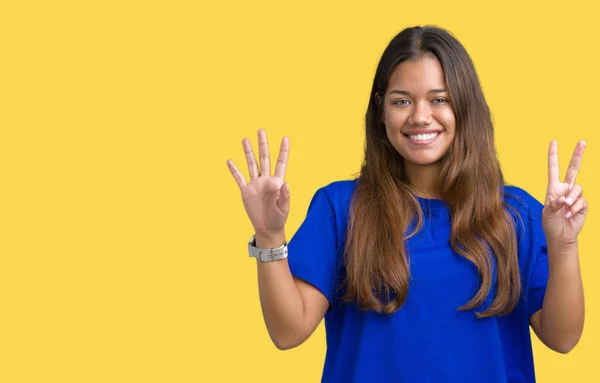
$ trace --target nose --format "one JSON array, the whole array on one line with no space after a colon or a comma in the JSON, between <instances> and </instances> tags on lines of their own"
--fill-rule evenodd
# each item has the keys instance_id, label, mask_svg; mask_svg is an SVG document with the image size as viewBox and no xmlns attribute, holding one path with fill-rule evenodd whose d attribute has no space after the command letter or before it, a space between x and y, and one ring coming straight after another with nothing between
<instances>
[{"instance_id":1,"label":"nose","mask_svg":"<svg viewBox=\"0 0 600 383\"><path fill-rule=\"evenodd\" d=\"M420 102L415 104L415 106L410 116L409 115L408 124L418 126L421 125L429 125L432 121L432 116L431 109L428 102Z\"/></svg>"}]
</instances>

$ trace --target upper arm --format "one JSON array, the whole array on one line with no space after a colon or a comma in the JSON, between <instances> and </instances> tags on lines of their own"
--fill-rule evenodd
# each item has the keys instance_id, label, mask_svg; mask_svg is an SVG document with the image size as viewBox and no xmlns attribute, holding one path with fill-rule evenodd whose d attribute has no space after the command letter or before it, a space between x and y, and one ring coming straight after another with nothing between
<instances>
[{"instance_id":1,"label":"upper arm","mask_svg":"<svg viewBox=\"0 0 600 383\"><path fill-rule=\"evenodd\" d=\"M521 190L517 207L520 220L516 220L519 258L524 286L524 297L525 305L524 309L531 327L539 339L543 342L541 328L541 313L547 286L549 272L547 243L542 224L542 217L543 205L529 194Z\"/></svg>"},{"instance_id":2,"label":"upper arm","mask_svg":"<svg viewBox=\"0 0 600 383\"><path fill-rule=\"evenodd\" d=\"M305 325L304 329L306 332L304 341L314 332L323 318L330 306L329 301L321 291L309 283L294 276L294 280L304 305Z\"/></svg>"},{"instance_id":3,"label":"upper arm","mask_svg":"<svg viewBox=\"0 0 600 383\"><path fill-rule=\"evenodd\" d=\"M542 331L541 324L542 309L540 309L530 316L530 320L529 321L530 325L538 339L547 347L551 349L556 351L556 349L552 347L551 346L545 338Z\"/></svg>"},{"instance_id":4,"label":"upper arm","mask_svg":"<svg viewBox=\"0 0 600 383\"><path fill-rule=\"evenodd\" d=\"M338 269L340 265L339 253L338 224L336 214L333 203L324 189L320 189L315 194L309 206L306 217L290 241L288 261L292 275L303 302L305 319L303 331L307 337L315 330L329 308L336 299L336 290L338 286Z\"/></svg>"},{"instance_id":5,"label":"upper arm","mask_svg":"<svg viewBox=\"0 0 600 383\"><path fill-rule=\"evenodd\" d=\"M541 337L541 317L542 309L538 309L535 313L531 315L529 322L531 327L538 338L539 339L543 342L543 340Z\"/></svg>"}]
</instances>

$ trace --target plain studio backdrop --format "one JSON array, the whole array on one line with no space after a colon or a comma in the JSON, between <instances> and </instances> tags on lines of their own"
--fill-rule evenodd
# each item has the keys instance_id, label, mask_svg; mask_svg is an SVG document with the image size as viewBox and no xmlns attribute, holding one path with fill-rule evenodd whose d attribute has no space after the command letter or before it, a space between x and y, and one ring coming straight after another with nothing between
<instances>
[{"instance_id":1,"label":"plain studio backdrop","mask_svg":"<svg viewBox=\"0 0 600 383\"><path fill-rule=\"evenodd\" d=\"M253 233L235 183L224 162L231 158L247 176L241 141L247 135L256 149L256 130L266 128L274 162L282 135L290 136L291 148L287 180L291 183L292 208L287 227L288 240L302 222L314 191L332 181L351 178L360 168L364 138L364 116L376 65L388 41L404 27L429 23L449 29L464 44L474 61L495 120L497 147L507 181L543 200L547 179L547 150L550 139L558 139L562 176L578 139L588 140L579 178L591 209L579 241L587 308L586 327L580 344L567 356L552 352L533 340L538 382L600 382L598 363L600 343L600 254L598 250L600 184L594 176L600 163L599 111L598 2L577 0L561 3L513 1L373 2L306 2L86 1L0 1L0 382L233 382L251 380L263 382L316 382L320 379L325 353L324 325L300 348L282 352L273 347L264 326L258 298L255 260L248 258L247 241Z\"/></svg>"}]
</instances>

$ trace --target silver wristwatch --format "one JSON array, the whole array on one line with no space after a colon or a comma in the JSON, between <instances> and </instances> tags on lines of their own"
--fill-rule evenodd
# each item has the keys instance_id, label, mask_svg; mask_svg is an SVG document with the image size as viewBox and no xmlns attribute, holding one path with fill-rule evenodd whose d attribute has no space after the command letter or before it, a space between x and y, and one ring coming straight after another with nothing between
<instances>
[{"instance_id":1,"label":"silver wristwatch","mask_svg":"<svg viewBox=\"0 0 600 383\"><path fill-rule=\"evenodd\" d=\"M255 235L253 235L249 241L248 248L250 257L256 258L262 262L267 262L279 260L286 258L288 255L287 241L281 246L277 248L266 249L264 248L259 248L255 246Z\"/></svg>"}]
</instances>

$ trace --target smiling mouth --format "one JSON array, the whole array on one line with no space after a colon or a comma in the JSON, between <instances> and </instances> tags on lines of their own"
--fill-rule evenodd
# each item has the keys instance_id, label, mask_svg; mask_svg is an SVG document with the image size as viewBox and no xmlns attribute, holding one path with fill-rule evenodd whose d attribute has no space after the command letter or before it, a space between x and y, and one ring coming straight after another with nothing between
<instances>
[{"instance_id":1,"label":"smiling mouth","mask_svg":"<svg viewBox=\"0 0 600 383\"><path fill-rule=\"evenodd\" d=\"M438 136L439 136L440 132L432 132L434 133L420 134L414 134L408 135L410 134L404 134L404 136L410 139L410 141L416 144L423 144L431 142Z\"/></svg>"}]
</instances>

